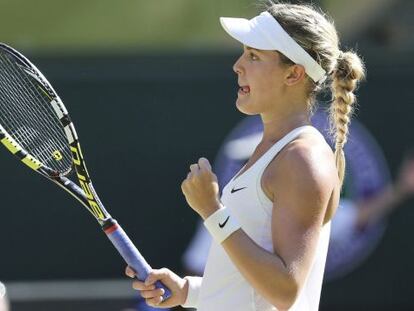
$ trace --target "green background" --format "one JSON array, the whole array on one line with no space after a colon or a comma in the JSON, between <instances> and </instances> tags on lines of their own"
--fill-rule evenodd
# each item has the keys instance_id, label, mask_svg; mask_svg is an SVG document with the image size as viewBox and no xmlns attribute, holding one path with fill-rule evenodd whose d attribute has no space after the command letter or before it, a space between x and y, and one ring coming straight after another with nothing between
<instances>
[{"instance_id":1,"label":"green background","mask_svg":"<svg viewBox=\"0 0 414 311\"><path fill-rule=\"evenodd\" d=\"M167 266L181 272L181 256L193 234L198 218L185 203L180 187L189 165L202 155L213 160L224 138L242 117L234 105L237 89L236 78L231 68L241 48L223 32L218 22L220 16L254 16L258 6L251 1L187 0L134 1L130 0L46 1L0 0L0 40L17 48L34 61L55 87L70 111L82 143L87 163L99 195L111 213L119 221L148 260L155 267ZM124 263L102 233L92 217L68 195L29 170L4 151L0 153L0 181L2 226L0 230L0 279L7 281L123 278ZM405 151L412 148L412 128L414 110L412 50L405 50L393 40L387 41L376 32L350 33L342 20L348 11L359 13L356 1L323 1L345 32L345 46L356 46L367 62L368 78L359 91L358 118L377 139L395 176ZM413 213L410 200L390 217L386 234L380 246L362 266L345 278L324 285L320 310L414 309L412 286L414 251L411 240Z\"/></svg>"}]
</instances>

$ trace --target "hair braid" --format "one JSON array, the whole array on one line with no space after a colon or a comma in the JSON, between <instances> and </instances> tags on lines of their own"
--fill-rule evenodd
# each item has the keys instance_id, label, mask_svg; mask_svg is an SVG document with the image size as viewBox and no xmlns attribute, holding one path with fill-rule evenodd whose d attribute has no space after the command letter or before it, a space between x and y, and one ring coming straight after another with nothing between
<instances>
[{"instance_id":1,"label":"hair braid","mask_svg":"<svg viewBox=\"0 0 414 311\"><path fill-rule=\"evenodd\" d=\"M345 162L344 147L347 141L349 126L352 114L354 110L355 96L353 92L356 88L359 81L365 77L365 70L362 62L358 55L353 52L340 52L336 66L333 72L332 83L331 87L333 96L333 101L330 110L331 131L333 134L335 141L335 156L338 173L341 184L342 184L344 179L346 166Z\"/></svg>"}]
</instances>

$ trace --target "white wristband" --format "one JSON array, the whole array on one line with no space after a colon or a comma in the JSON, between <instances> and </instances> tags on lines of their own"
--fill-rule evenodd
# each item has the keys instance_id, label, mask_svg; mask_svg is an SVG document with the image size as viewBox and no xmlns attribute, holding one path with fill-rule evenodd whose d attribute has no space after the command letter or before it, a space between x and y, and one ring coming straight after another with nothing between
<instances>
[{"instance_id":1,"label":"white wristband","mask_svg":"<svg viewBox=\"0 0 414 311\"><path fill-rule=\"evenodd\" d=\"M214 213L207 218L204 222L205 227L206 227L214 239L220 244L232 234L232 233L241 228L240 224L238 222L235 217L231 214L228 208L222 207Z\"/></svg>"}]
</instances>

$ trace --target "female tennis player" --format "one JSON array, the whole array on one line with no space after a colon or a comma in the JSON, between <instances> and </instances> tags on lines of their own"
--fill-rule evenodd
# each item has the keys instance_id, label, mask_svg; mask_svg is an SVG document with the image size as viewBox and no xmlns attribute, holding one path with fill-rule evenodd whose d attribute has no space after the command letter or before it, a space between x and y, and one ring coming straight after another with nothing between
<instances>
[{"instance_id":1,"label":"female tennis player","mask_svg":"<svg viewBox=\"0 0 414 311\"><path fill-rule=\"evenodd\" d=\"M344 146L347 140L348 128L355 98L353 92L364 73L362 61L355 53L340 51L337 34L332 22L317 9L303 5L272 3L259 15L250 20L238 18L221 18L221 24L228 34L243 44L243 53L234 65L239 85L236 105L241 112L249 115L260 114L264 127L263 137L248 162L225 187L220 198L216 178L207 159L202 158L190 166L190 171L182 184L182 190L190 207L202 217L207 228L214 240L212 244L203 277L180 277L167 269L153 270L144 282L135 281L132 286L139 291L149 305L164 308L175 306L194 307L201 311L318 310L332 218L337 207L345 170ZM329 85L333 95L330 113L336 145L333 152L320 133L309 124L316 94ZM172 290L172 297L162 302L162 289L154 289L154 282L160 280ZM127 274L133 277L133 272L127 267Z\"/></svg>"}]
</instances>

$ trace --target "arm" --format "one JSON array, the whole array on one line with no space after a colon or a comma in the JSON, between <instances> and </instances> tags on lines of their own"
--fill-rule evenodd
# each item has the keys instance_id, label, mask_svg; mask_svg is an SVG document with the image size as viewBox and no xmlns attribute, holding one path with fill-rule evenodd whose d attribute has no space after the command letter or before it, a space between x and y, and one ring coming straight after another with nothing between
<instances>
[{"instance_id":1,"label":"arm","mask_svg":"<svg viewBox=\"0 0 414 311\"><path fill-rule=\"evenodd\" d=\"M333 163L330 153L321 154L313 153L307 148L293 143L289 148L279 155L278 161L273 161L266 170L262 180L262 184L265 192L274 202L272 217L272 236L274 248L274 253L269 253L253 243L244 232L239 232L223 243L224 248L244 276L255 289L271 303L281 309L288 309L295 301L304 283L311 266L322 226L325 221L325 212L330 200L338 200L338 195L332 199L332 193L337 183L337 173L334 165L326 165L322 168L318 163Z\"/></svg>"},{"instance_id":2,"label":"arm","mask_svg":"<svg viewBox=\"0 0 414 311\"><path fill-rule=\"evenodd\" d=\"M314 255L320 231L325 219L325 211L332 197L332 193L338 182L336 169L334 165L331 151L312 153L310 149L305 146L293 144L280 154L277 161L273 161L266 170L262 180L263 188L270 198L276 198L272 220L272 236L274 247L274 253L270 253L263 249L251 240L243 230L237 230L224 241L222 245L233 262L249 283L264 297L271 303L281 309L287 309L293 304L300 290L303 285ZM214 185L215 175L208 173L211 169L205 159L199 159L199 172L193 165L188 178L183 184L183 191L190 206L195 210L205 219L220 208L220 204L211 193L215 190L207 185ZM318 163L327 163L322 169ZM338 194L333 199L338 201Z\"/></svg>"},{"instance_id":3,"label":"arm","mask_svg":"<svg viewBox=\"0 0 414 311\"><path fill-rule=\"evenodd\" d=\"M396 208L408 197L414 193L414 156L408 156L404 161L401 167L395 184L387 186L383 191L374 197L358 203L358 211L359 211L357 223L357 228L362 228L371 223L374 223L391 212Z\"/></svg>"}]
</instances>

